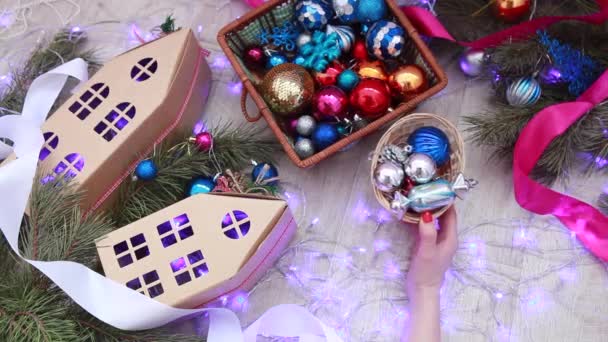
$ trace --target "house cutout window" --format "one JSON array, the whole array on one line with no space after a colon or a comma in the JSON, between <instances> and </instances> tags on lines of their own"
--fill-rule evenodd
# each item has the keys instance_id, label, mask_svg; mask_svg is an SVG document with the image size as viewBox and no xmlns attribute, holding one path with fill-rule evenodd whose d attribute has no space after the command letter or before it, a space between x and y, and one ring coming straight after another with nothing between
<instances>
[{"instance_id":1,"label":"house cutout window","mask_svg":"<svg viewBox=\"0 0 608 342\"><path fill-rule=\"evenodd\" d=\"M135 278L126 283L126 286L136 291L138 291L142 294L147 295L152 298L154 298L164 293L164 290L161 283L158 274L155 270L150 272L146 273L140 277Z\"/></svg>"},{"instance_id":2,"label":"house cutout window","mask_svg":"<svg viewBox=\"0 0 608 342\"><path fill-rule=\"evenodd\" d=\"M89 89L84 92L68 109L68 110L76 115L80 120L85 120L91 112L97 108L109 95L110 91L109 87L103 83L96 83Z\"/></svg>"},{"instance_id":3,"label":"house cutout window","mask_svg":"<svg viewBox=\"0 0 608 342\"><path fill-rule=\"evenodd\" d=\"M95 126L94 131L103 137L106 141L110 141L133 119L136 113L135 106L128 102L124 102L117 105L115 109L111 110L110 113Z\"/></svg>"},{"instance_id":4,"label":"house cutout window","mask_svg":"<svg viewBox=\"0 0 608 342\"><path fill-rule=\"evenodd\" d=\"M72 153L67 155L64 159L58 163L54 169L54 173L57 175L63 175L67 178L71 178L76 177L78 173L79 173L83 170L85 163L84 157L77 153Z\"/></svg>"},{"instance_id":5,"label":"house cutout window","mask_svg":"<svg viewBox=\"0 0 608 342\"><path fill-rule=\"evenodd\" d=\"M225 215L222 220L222 228L224 235L232 239L238 239L244 237L248 232L250 230L251 222L248 215L244 212L239 210L233 210Z\"/></svg>"},{"instance_id":6,"label":"house cutout window","mask_svg":"<svg viewBox=\"0 0 608 342\"><path fill-rule=\"evenodd\" d=\"M166 248L176 243L177 243L177 237L178 235L180 240L184 240L194 235L193 230L188 217L187 214L182 214L169 221L166 221L157 226L158 233L161 238L161 242L164 248ZM175 233L177 230L177 236Z\"/></svg>"},{"instance_id":7,"label":"house cutout window","mask_svg":"<svg viewBox=\"0 0 608 342\"><path fill-rule=\"evenodd\" d=\"M209 270L201 250L197 250L189 254L185 257L181 257L171 262L170 265L176 281L179 286L189 282L194 278L198 278L207 274Z\"/></svg>"},{"instance_id":8,"label":"house cutout window","mask_svg":"<svg viewBox=\"0 0 608 342\"><path fill-rule=\"evenodd\" d=\"M40 152L39 156L39 160L42 161L46 159L51 153L51 152L57 148L59 141L58 135L52 132L47 132L43 134L43 135L45 142L45 143Z\"/></svg>"},{"instance_id":9,"label":"house cutout window","mask_svg":"<svg viewBox=\"0 0 608 342\"><path fill-rule=\"evenodd\" d=\"M157 61L152 58L148 57L140 60L136 65L132 67L131 72L131 78L138 82L142 82L148 79L157 71L158 65Z\"/></svg>"},{"instance_id":10,"label":"house cutout window","mask_svg":"<svg viewBox=\"0 0 608 342\"><path fill-rule=\"evenodd\" d=\"M150 251L146 243L145 235L141 233L134 236L127 240L122 241L114 245L113 247L118 263L121 268L131 264L134 260L134 258L138 260L142 259L150 255ZM134 251L132 254L132 250Z\"/></svg>"}]
</instances>

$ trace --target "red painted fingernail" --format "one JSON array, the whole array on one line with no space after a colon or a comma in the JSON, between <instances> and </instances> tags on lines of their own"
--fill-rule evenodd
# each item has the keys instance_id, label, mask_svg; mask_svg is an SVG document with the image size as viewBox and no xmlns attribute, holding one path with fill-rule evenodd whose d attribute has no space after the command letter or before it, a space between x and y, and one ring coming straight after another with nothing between
<instances>
[{"instance_id":1,"label":"red painted fingernail","mask_svg":"<svg viewBox=\"0 0 608 342\"><path fill-rule=\"evenodd\" d=\"M423 212L421 216L423 222L428 223L432 222L433 221L433 217L431 212L429 211L425 211L427 212Z\"/></svg>"}]
</instances>

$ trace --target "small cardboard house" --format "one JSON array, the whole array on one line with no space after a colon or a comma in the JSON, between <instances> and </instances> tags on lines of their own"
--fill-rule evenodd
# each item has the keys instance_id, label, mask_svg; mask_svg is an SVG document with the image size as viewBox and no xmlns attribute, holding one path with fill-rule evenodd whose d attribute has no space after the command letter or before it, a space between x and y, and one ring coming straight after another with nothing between
<instances>
[{"instance_id":1,"label":"small cardboard house","mask_svg":"<svg viewBox=\"0 0 608 342\"><path fill-rule=\"evenodd\" d=\"M296 223L285 201L278 199L256 196L214 193L195 195L106 235L95 242L106 276L134 290L171 306L183 308L195 308L235 291L251 288L275 261L286 246L296 230Z\"/></svg>"},{"instance_id":2,"label":"small cardboard house","mask_svg":"<svg viewBox=\"0 0 608 342\"><path fill-rule=\"evenodd\" d=\"M46 143L40 153L41 167L50 172L43 181L56 177L75 177L79 189L86 193L82 207L89 210L110 203L109 198L117 187L133 170L139 160L149 152L156 143L192 127L201 114L209 92L211 72L204 58L204 53L191 31L183 29L124 53L108 62L46 121L42 128Z\"/></svg>"}]
</instances>

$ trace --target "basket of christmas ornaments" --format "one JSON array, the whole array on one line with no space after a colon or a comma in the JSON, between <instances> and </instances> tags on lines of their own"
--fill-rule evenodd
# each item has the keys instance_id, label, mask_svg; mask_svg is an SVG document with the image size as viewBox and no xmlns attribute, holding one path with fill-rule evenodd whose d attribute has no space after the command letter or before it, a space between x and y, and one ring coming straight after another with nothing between
<instances>
[{"instance_id":1,"label":"basket of christmas ornaments","mask_svg":"<svg viewBox=\"0 0 608 342\"><path fill-rule=\"evenodd\" d=\"M417 113L406 116L394 123L381 138L372 156L371 175L375 196L383 207L394 212L405 222L418 223L421 213L429 211L436 218L445 212L457 197L463 198L464 194L477 184L476 180L464 178L463 172L465 165L463 140L455 126L447 120L437 115Z\"/></svg>"},{"instance_id":2,"label":"basket of christmas ornaments","mask_svg":"<svg viewBox=\"0 0 608 342\"><path fill-rule=\"evenodd\" d=\"M292 161L300 167L309 167L345 148L387 123L408 113L422 101L436 93L446 86L448 78L414 28L393 0L272 0L224 27L218 34L218 41L244 85L241 102L243 113L249 121L257 121L262 117L266 120ZM246 102L248 94L259 108L260 114L253 116L248 113Z\"/></svg>"}]
</instances>

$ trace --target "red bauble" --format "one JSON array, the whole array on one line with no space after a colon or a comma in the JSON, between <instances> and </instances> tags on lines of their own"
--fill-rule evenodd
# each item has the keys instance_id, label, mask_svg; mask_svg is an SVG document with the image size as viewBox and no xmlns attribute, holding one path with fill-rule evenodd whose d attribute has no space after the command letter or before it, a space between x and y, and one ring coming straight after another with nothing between
<instances>
[{"instance_id":1,"label":"red bauble","mask_svg":"<svg viewBox=\"0 0 608 342\"><path fill-rule=\"evenodd\" d=\"M260 69L264 69L266 62L266 56L262 48L257 46L253 46L246 49L244 53L243 58L245 64L248 68L256 70Z\"/></svg>"},{"instance_id":2,"label":"red bauble","mask_svg":"<svg viewBox=\"0 0 608 342\"><path fill-rule=\"evenodd\" d=\"M402 189L403 187L403 192L407 195L415 185L415 182L411 179L408 177L406 177L403 183Z\"/></svg>"},{"instance_id":3,"label":"red bauble","mask_svg":"<svg viewBox=\"0 0 608 342\"><path fill-rule=\"evenodd\" d=\"M385 114L390 106L391 96L386 82L378 79L369 78L361 80L351 93L350 98L351 105L364 119L375 119Z\"/></svg>"},{"instance_id":4,"label":"red bauble","mask_svg":"<svg viewBox=\"0 0 608 342\"><path fill-rule=\"evenodd\" d=\"M348 104L348 97L344 91L335 86L328 86L323 88L318 92L315 95L313 103L318 114L323 117L335 117L341 120L346 115Z\"/></svg>"},{"instance_id":5,"label":"red bauble","mask_svg":"<svg viewBox=\"0 0 608 342\"><path fill-rule=\"evenodd\" d=\"M364 41L362 40L356 40L353 47L352 54L355 59L359 61L364 61L368 59L368 55L366 46Z\"/></svg>"},{"instance_id":6,"label":"red bauble","mask_svg":"<svg viewBox=\"0 0 608 342\"><path fill-rule=\"evenodd\" d=\"M528 13L529 13L531 5L531 0L494 0L492 5L494 10L495 15L500 19L506 22L514 22L519 20Z\"/></svg>"},{"instance_id":7,"label":"red bauble","mask_svg":"<svg viewBox=\"0 0 608 342\"><path fill-rule=\"evenodd\" d=\"M315 72L314 75L315 79L319 85L324 86L335 85L337 77L341 72L345 70L344 66L337 61L333 61L329 67L323 72Z\"/></svg>"},{"instance_id":8,"label":"red bauble","mask_svg":"<svg viewBox=\"0 0 608 342\"><path fill-rule=\"evenodd\" d=\"M201 152L208 152L213 146L213 138L211 134L207 132L201 132L196 135L194 139L194 143Z\"/></svg>"}]
</instances>

